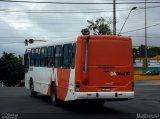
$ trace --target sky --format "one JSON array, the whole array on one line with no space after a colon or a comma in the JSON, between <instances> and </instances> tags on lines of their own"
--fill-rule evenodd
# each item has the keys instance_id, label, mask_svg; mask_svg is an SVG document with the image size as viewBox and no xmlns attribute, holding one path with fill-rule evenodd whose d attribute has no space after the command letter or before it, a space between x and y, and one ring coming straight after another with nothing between
<instances>
[{"instance_id":1,"label":"sky","mask_svg":"<svg viewBox=\"0 0 160 119\"><path fill-rule=\"evenodd\" d=\"M79 1L71 0L26 0L24 1L47 2L58 2L62 3L66 2L73 3L96 3L94 4L65 4L43 3L37 3L15 2L5 2L5 0L0 0L0 55L3 51L20 55L24 54L26 47L24 43L25 39L43 40L50 41L56 40L56 41L60 40L64 40L72 38L76 38L79 35L81 35L81 29L86 28L87 24L87 20L94 20L99 17L104 17L107 21L113 18L113 4L95 4L98 3L112 3L114 0L83 0ZM132 42L133 46L140 46L141 44L145 44L145 29L144 31L145 23L145 14L144 3L134 4L129 4L132 2L144 2L144 0L116 0L117 3L128 3L126 4L116 4L116 20L117 34L118 34L130 11L133 7L137 7L137 9L132 11L131 12L121 33L123 35L132 37ZM156 46L160 47L160 16L158 12L160 11L160 3L147 3L147 46ZM147 0L147 2L160 2L159 0ZM113 31L113 26L111 23L110 27Z\"/></svg>"}]
</instances>

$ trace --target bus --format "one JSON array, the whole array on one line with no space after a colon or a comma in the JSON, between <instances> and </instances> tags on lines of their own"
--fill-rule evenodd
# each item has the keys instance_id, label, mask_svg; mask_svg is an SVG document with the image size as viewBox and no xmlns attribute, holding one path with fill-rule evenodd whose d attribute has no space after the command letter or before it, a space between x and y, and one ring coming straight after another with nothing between
<instances>
[{"instance_id":1,"label":"bus","mask_svg":"<svg viewBox=\"0 0 160 119\"><path fill-rule=\"evenodd\" d=\"M45 94L46 95L51 96L52 103L55 105L59 105L63 101L84 101L90 104L99 105L103 105L106 100L128 100L134 98L134 91L133 68L132 41L130 37L119 36L105 35L92 35L88 36L79 36L75 39L54 41L49 43L46 43L40 46L30 47L27 48L24 56L25 72L25 87L30 90L31 97L37 96L37 93Z\"/></svg>"}]
</instances>

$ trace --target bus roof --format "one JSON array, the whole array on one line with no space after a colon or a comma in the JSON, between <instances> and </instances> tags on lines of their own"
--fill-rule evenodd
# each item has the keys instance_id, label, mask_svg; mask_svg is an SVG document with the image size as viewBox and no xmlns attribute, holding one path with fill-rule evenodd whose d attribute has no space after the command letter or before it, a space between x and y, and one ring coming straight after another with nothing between
<instances>
[{"instance_id":1,"label":"bus roof","mask_svg":"<svg viewBox=\"0 0 160 119\"><path fill-rule=\"evenodd\" d=\"M29 45L28 47L27 45L27 49L35 48L42 47L52 46L59 45L67 44L72 43L76 43L77 39L76 37L72 38L74 37L70 38L56 40L45 42L34 43ZM123 40L129 40L130 37L125 36L121 36L107 35L90 35L93 39L93 37L96 38L105 38L105 37L109 38L113 40L115 39L116 41L116 39ZM82 36L81 34L80 36L77 37L80 38L85 38L83 39L87 38L87 35Z\"/></svg>"}]
</instances>

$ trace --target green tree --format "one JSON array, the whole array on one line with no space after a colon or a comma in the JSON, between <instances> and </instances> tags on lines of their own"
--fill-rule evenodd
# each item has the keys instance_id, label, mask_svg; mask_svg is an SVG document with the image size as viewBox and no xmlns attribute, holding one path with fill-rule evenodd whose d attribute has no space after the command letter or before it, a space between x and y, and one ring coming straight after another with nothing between
<instances>
[{"instance_id":1,"label":"green tree","mask_svg":"<svg viewBox=\"0 0 160 119\"><path fill-rule=\"evenodd\" d=\"M112 34L111 30L109 25L113 22L111 20L107 21L102 17L99 17L101 18L97 18L94 22L94 20L87 20L87 21L89 25L87 26L88 27L81 30L82 35L89 35L92 31L94 35L101 35Z\"/></svg>"},{"instance_id":2,"label":"green tree","mask_svg":"<svg viewBox=\"0 0 160 119\"><path fill-rule=\"evenodd\" d=\"M13 53L9 53L3 52L3 56L0 59L0 78L1 76L0 81L1 81L5 84L3 85L10 86L15 86L20 80L24 79L24 67L22 65L22 57L18 56L17 58Z\"/></svg>"},{"instance_id":3,"label":"green tree","mask_svg":"<svg viewBox=\"0 0 160 119\"><path fill-rule=\"evenodd\" d=\"M160 47L150 47L148 50L148 55L149 57L153 57L159 55L160 55Z\"/></svg>"},{"instance_id":4,"label":"green tree","mask_svg":"<svg viewBox=\"0 0 160 119\"><path fill-rule=\"evenodd\" d=\"M139 54L139 52L137 48L133 48L133 60L135 64L135 59L138 58Z\"/></svg>"},{"instance_id":5,"label":"green tree","mask_svg":"<svg viewBox=\"0 0 160 119\"><path fill-rule=\"evenodd\" d=\"M89 29L87 28L85 28L81 30L82 35L89 35L90 33Z\"/></svg>"},{"instance_id":6,"label":"green tree","mask_svg":"<svg viewBox=\"0 0 160 119\"><path fill-rule=\"evenodd\" d=\"M134 61L135 63L135 59L139 57L140 57L144 58L145 56L145 45L142 45L137 48L133 48L133 55ZM150 57L154 57L158 55L160 55L160 47L149 47L151 48L147 48L147 56Z\"/></svg>"},{"instance_id":7,"label":"green tree","mask_svg":"<svg viewBox=\"0 0 160 119\"><path fill-rule=\"evenodd\" d=\"M142 46L139 46L138 50L139 52L139 57L145 57L145 45L140 45Z\"/></svg>"}]
</instances>

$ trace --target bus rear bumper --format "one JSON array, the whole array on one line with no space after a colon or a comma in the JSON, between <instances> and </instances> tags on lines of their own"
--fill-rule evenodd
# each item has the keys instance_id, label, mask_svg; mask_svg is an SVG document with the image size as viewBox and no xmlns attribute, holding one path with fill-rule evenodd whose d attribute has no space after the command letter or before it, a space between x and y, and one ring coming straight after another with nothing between
<instances>
[{"instance_id":1,"label":"bus rear bumper","mask_svg":"<svg viewBox=\"0 0 160 119\"><path fill-rule=\"evenodd\" d=\"M97 99L112 100L113 99L114 100L129 99L133 99L134 97L134 91L129 91L131 92L76 92L75 94L75 98L78 99Z\"/></svg>"}]
</instances>

